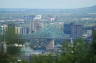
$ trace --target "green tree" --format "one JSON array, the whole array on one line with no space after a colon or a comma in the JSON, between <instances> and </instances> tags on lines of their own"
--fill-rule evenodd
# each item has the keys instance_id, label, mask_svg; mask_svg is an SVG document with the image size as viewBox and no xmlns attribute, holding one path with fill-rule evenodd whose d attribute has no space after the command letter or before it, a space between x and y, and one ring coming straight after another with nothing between
<instances>
[{"instance_id":1,"label":"green tree","mask_svg":"<svg viewBox=\"0 0 96 63\"><path fill-rule=\"evenodd\" d=\"M16 46L15 45L15 44L19 44L18 41L18 36L15 32L15 24L11 23L12 24L8 24L8 26L5 32L5 39L4 39L7 45L7 54L13 55L17 55L20 51L20 48Z\"/></svg>"},{"instance_id":2,"label":"green tree","mask_svg":"<svg viewBox=\"0 0 96 63\"><path fill-rule=\"evenodd\" d=\"M23 40L20 39L20 35L19 37L15 32L15 24L13 23L9 23L7 28L6 29L5 31L4 29L3 36L1 33L1 38L0 38L2 42L3 41L6 45L7 50L6 53L2 52L1 54L0 52L0 63L11 63L9 62L14 63L28 63L24 61L19 62L17 61L19 57L18 56L20 52L20 49L21 47L14 45L16 44L20 45L18 44L23 44ZM2 40L2 39L3 39L4 40ZM18 39L19 39L19 40L18 41ZM3 49L4 49L4 48L3 47Z\"/></svg>"},{"instance_id":3,"label":"green tree","mask_svg":"<svg viewBox=\"0 0 96 63\"><path fill-rule=\"evenodd\" d=\"M95 61L96 57L96 29L94 29L92 33L92 38L93 36L92 42L90 48L89 57L90 59L89 58L90 62L91 63L96 63L96 59Z\"/></svg>"},{"instance_id":4,"label":"green tree","mask_svg":"<svg viewBox=\"0 0 96 63\"><path fill-rule=\"evenodd\" d=\"M86 58L88 54L89 48L88 44L82 39L79 39L75 41L71 43L72 42L65 42L63 46L63 51L64 51L62 55L61 56L61 63L65 63L63 62L68 63L85 63L86 62Z\"/></svg>"}]
</instances>

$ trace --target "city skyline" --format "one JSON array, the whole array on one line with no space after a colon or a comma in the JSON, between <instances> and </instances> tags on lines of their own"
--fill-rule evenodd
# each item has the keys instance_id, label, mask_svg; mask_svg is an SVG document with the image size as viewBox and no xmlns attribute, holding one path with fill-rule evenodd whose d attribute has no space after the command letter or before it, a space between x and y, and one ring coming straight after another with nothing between
<instances>
[{"instance_id":1,"label":"city skyline","mask_svg":"<svg viewBox=\"0 0 96 63\"><path fill-rule=\"evenodd\" d=\"M96 5L96 0L0 0L0 8L27 8L40 9L70 9L79 8L90 7Z\"/></svg>"}]
</instances>

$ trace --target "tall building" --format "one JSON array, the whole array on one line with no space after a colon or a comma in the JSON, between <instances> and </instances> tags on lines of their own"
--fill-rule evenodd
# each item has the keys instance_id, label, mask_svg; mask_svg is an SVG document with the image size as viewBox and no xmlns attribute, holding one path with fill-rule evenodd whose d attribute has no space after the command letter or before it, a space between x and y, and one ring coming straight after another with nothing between
<instances>
[{"instance_id":1,"label":"tall building","mask_svg":"<svg viewBox=\"0 0 96 63\"><path fill-rule=\"evenodd\" d=\"M42 15L35 15L37 16L33 15L29 15L31 16L24 16L25 24L24 23L24 28L22 29L25 33L25 31L30 34L34 33L32 32L37 32L38 31L43 27L43 23L42 22L41 23Z\"/></svg>"},{"instance_id":2,"label":"tall building","mask_svg":"<svg viewBox=\"0 0 96 63\"><path fill-rule=\"evenodd\" d=\"M42 21L42 15L37 15L33 20L31 23L31 30L34 32L40 31L44 26L44 25Z\"/></svg>"},{"instance_id":3,"label":"tall building","mask_svg":"<svg viewBox=\"0 0 96 63\"><path fill-rule=\"evenodd\" d=\"M71 24L71 29L70 27L71 31L71 38L74 39L78 39L82 37L84 31L83 26L84 25L78 24Z\"/></svg>"},{"instance_id":4,"label":"tall building","mask_svg":"<svg viewBox=\"0 0 96 63\"><path fill-rule=\"evenodd\" d=\"M32 27L33 23L32 25L33 20L35 17L35 15L31 15L27 16L24 16L25 23L23 25L24 28L22 30L26 28L26 30L27 34L31 34L33 31L33 25Z\"/></svg>"},{"instance_id":5,"label":"tall building","mask_svg":"<svg viewBox=\"0 0 96 63\"><path fill-rule=\"evenodd\" d=\"M34 15L30 15L28 16L24 16L23 19L27 22L29 22L33 20L35 16Z\"/></svg>"}]
</instances>

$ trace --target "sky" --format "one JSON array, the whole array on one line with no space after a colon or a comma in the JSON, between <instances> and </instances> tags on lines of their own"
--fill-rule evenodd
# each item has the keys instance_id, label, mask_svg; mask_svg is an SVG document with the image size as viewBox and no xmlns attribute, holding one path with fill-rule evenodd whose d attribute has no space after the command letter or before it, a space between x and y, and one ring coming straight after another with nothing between
<instances>
[{"instance_id":1,"label":"sky","mask_svg":"<svg viewBox=\"0 0 96 63\"><path fill-rule=\"evenodd\" d=\"M0 0L0 8L27 8L40 9L68 9L79 8L90 7L96 5L96 0Z\"/></svg>"}]
</instances>

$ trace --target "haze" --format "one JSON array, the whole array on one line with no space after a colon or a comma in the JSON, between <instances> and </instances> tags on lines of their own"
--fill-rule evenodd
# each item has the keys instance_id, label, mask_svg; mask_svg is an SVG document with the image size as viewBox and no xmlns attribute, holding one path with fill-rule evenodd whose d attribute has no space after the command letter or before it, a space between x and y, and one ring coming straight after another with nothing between
<instances>
[{"instance_id":1,"label":"haze","mask_svg":"<svg viewBox=\"0 0 96 63\"><path fill-rule=\"evenodd\" d=\"M94 6L96 4L96 0L0 0L0 8L31 8L35 9L33 8L40 9L67 9L80 8Z\"/></svg>"}]
</instances>

